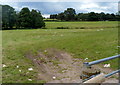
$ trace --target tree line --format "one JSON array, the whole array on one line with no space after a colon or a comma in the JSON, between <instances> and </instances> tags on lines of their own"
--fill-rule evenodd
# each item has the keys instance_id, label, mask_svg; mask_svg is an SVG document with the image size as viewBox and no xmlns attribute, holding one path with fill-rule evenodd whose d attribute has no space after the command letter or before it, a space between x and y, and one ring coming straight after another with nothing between
<instances>
[{"instance_id":1,"label":"tree line","mask_svg":"<svg viewBox=\"0 0 120 85\"><path fill-rule=\"evenodd\" d=\"M15 11L16 10L12 7L8 5L1 5L2 7L2 29L30 29L43 28L45 27L45 23L42 16L40 11L38 10L32 9L30 12L29 8L25 7L20 10L19 12ZM78 13L77 15L75 9L71 8L67 8L67 10L63 10L65 11L57 14L52 14L50 15L50 19L56 19L62 21L107 21L105 20L112 21L119 21L120 19L120 18L119 14L112 14L106 13L108 14L102 13L104 12L98 13L93 12L87 13Z\"/></svg>"},{"instance_id":2,"label":"tree line","mask_svg":"<svg viewBox=\"0 0 120 85\"><path fill-rule=\"evenodd\" d=\"M111 14L107 13L105 14L104 12L98 13L93 12L87 13L78 13L77 15L75 9L71 8L67 8L67 10L63 10L65 11L57 14L52 14L50 15L50 19L57 19L63 21L119 21L120 19L120 18L119 14L112 14L114 13Z\"/></svg>"},{"instance_id":3,"label":"tree line","mask_svg":"<svg viewBox=\"0 0 120 85\"><path fill-rule=\"evenodd\" d=\"M16 12L14 8L8 5L2 5L2 29L13 29L17 28L18 29L24 29L28 28L26 29L30 28L28 29L37 28L45 27L45 22L44 24L43 18L40 12L40 11L33 9L30 11L29 8L25 7L20 10L20 12Z\"/></svg>"}]
</instances>

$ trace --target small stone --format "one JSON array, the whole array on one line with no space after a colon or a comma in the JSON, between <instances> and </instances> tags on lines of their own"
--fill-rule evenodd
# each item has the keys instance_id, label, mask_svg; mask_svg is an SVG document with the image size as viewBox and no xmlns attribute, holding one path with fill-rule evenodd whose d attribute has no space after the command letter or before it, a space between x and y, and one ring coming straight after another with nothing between
<instances>
[{"instance_id":1,"label":"small stone","mask_svg":"<svg viewBox=\"0 0 120 85\"><path fill-rule=\"evenodd\" d=\"M21 72L21 70L18 71Z\"/></svg>"},{"instance_id":2,"label":"small stone","mask_svg":"<svg viewBox=\"0 0 120 85\"><path fill-rule=\"evenodd\" d=\"M16 66L16 68L19 68L19 66Z\"/></svg>"},{"instance_id":3,"label":"small stone","mask_svg":"<svg viewBox=\"0 0 120 85\"><path fill-rule=\"evenodd\" d=\"M29 74L29 72L26 72L26 74Z\"/></svg>"},{"instance_id":4,"label":"small stone","mask_svg":"<svg viewBox=\"0 0 120 85\"><path fill-rule=\"evenodd\" d=\"M34 69L32 68L28 68L29 71L32 71Z\"/></svg>"},{"instance_id":5,"label":"small stone","mask_svg":"<svg viewBox=\"0 0 120 85\"><path fill-rule=\"evenodd\" d=\"M28 79L28 81L32 81L32 79Z\"/></svg>"},{"instance_id":6,"label":"small stone","mask_svg":"<svg viewBox=\"0 0 120 85\"><path fill-rule=\"evenodd\" d=\"M47 50L44 50L44 52L47 52Z\"/></svg>"},{"instance_id":7,"label":"small stone","mask_svg":"<svg viewBox=\"0 0 120 85\"><path fill-rule=\"evenodd\" d=\"M53 75L53 79L56 79L55 75L54 77Z\"/></svg>"},{"instance_id":8,"label":"small stone","mask_svg":"<svg viewBox=\"0 0 120 85\"><path fill-rule=\"evenodd\" d=\"M83 59L86 60L88 60L88 58Z\"/></svg>"},{"instance_id":9,"label":"small stone","mask_svg":"<svg viewBox=\"0 0 120 85\"><path fill-rule=\"evenodd\" d=\"M37 59L34 59L35 62Z\"/></svg>"},{"instance_id":10,"label":"small stone","mask_svg":"<svg viewBox=\"0 0 120 85\"><path fill-rule=\"evenodd\" d=\"M2 67L7 67L4 63Z\"/></svg>"},{"instance_id":11,"label":"small stone","mask_svg":"<svg viewBox=\"0 0 120 85\"><path fill-rule=\"evenodd\" d=\"M105 64L104 67L110 67L110 64Z\"/></svg>"}]
</instances>

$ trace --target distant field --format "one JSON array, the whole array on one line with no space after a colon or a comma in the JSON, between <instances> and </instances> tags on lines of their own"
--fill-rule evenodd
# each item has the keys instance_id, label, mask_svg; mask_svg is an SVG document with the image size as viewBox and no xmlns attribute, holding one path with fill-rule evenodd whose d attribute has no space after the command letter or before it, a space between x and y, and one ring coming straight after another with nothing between
<instances>
[{"instance_id":1,"label":"distant field","mask_svg":"<svg viewBox=\"0 0 120 85\"><path fill-rule=\"evenodd\" d=\"M118 39L118 35L117 28L114 28L117 26L117 22L104 22L106 23L100 22L46 22L46 24L47 28L54 28L60 26L68 26L73 28L74 27L80 26L89 27L105 27L103 28L87 29L45 29L17 30L6 30L2 32L3 34L3 42L2 40L3 46L3 64L4 64L8 67L4 68L3 69L3 82L17 82L15 83L22 82L28 82L26 83L35 82L36 83L43 82L45 81L37 81L36 77L37 71L37 69L32 62L25 57L26 54L29 53L33 53L35 56L38 52L39 51L43 51L49 48L53 48L62 50L71 54L73 54L73 57L83 59L88 58L88 61L90 61L107 57L115 55L117 55L118 50L117 45ZM112 60L105 63L111 63L111 68L116 69L117 67L117 60ZM25 74L28 70L27 69L32 67L35 70L31 71L29 75L25 75ZM20 68L22 71L20 74L19 69L16 68L17 65L21 67ZM29 81L26 79L31 78L33 79L33 81Z\"/></svg>"},{"instance_id":2,"label":"distant field","mask_svg":"<svg viewBox=\"0 0 120 85\"><path fill-rule=\"evenodd\" d=\"M118 22L116 21L100 21L94 22L90 22L86 21L88 22L46 22L46 28L50 28L54 29L52 28L62 27L75 28L75 29L84 28L113 28L118 26Z\"/></svg>"}]
</instances>

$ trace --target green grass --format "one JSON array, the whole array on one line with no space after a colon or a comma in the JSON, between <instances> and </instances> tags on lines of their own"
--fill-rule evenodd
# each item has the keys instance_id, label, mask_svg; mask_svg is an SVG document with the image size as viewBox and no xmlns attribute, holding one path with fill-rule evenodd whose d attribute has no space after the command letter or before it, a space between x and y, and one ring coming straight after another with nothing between
<instances>
[{"instance_id":1,"label":"green grass","mask_svg":"<svg viewBox=\"0 0 120 85\"><path fill-rule=\"evenodd\" d=\"M96 28L98 29L44 29L16 30L6 30L2 32L3 34L3 42L2 40L3 46L3 62L1 62L7 66L8 67L3 68L3 84L4 82L11 83L11 82L18 83L35 83L46 82L43 80L37 80L37 71L38 71L34 64L27 58L25 56L27 53L32 52L33 54L37 54L38 52L38 50L43 50L42 51L48 48L52 48L59 49L66 52L74 54L74 57L77 58L83 58L81 59L89 58L88 61L91 61L107 57L112 56L117 54L118 50L117 45L118 39L118 35L117 28L108 28L100 29ZM47 22L47 26L49 26L49 28L53 28L58 25L54 23L62 23L62 25L66 25L69 24L68 26L74 27L73 24L67 22ZM111 63L111 68L116 69L118 63L116 59L111 61L105 62L106 63ZM108 23L112 23L105 26L109 26L113 23L113 27L116 23L117 25L117 22L108 22ZM33 71L28 72L28 67L29 68L33 67ZM83 22L83 24L86 23L88 23L89 24L84 26L90 26L89 22ZM77 24L79 23L82 25L82 22L72 22ZM32 79L34 81L28 81L28 79ZM16 68L17 65L21 67L20 68ZM102 22L98 22L102 24L106 24ZM59 62L54 62L55 64ZM27 74L25 73L29 72L29 74ZM20 73L19 70L22 70ZM98 26L98 24L95 25ZM90 22L93 23L95 22Z\"/></svg>"},{"instance_id":2,"label":"green grass","mask_svg":"<svg viewBox=\"0 0 120 85\"><path fill-rule=\"evenodd\" d=\"M46 28L50 28L54 29L52 28L62 27L66 27L79 29L80 28L113 28L118 26L118 22L116 21L99 21L95 22L46 22Z\"/></svg>"}]
</instances>

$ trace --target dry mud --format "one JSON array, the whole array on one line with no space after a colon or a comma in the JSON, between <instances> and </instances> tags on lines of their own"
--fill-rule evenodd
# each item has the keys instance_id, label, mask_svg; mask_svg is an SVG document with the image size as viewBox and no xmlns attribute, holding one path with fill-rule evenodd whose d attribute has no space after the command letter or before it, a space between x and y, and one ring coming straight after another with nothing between
<instances>
[{"instance_id":1,"label":"dry mud","mask_svg":"<svg viewBox=\"0 0 120 85\"><path fill-rule=\"evenodd\" d=\"M40 50L37 55L34 55L30 53L29 53L25 56L30 59L36 66L38 69L38 75L37 79L40 80L44 80L48 83L82 83L82 79L81 81L80 77L83 66L83 59L73 58L71 54L61 51L57 49L49 48L51 49L47 49L41 52ZM113 70L109 68L106 68L96 65L93 67L98 68L98 66L101 71L102 72L106 74L112 72ZM118 81L115 77L116 77L118 76L116 75L118 74L114 75L114 77L113 77L107 78L104 83L118 83Z\"/></svg>"}]
</instances>

